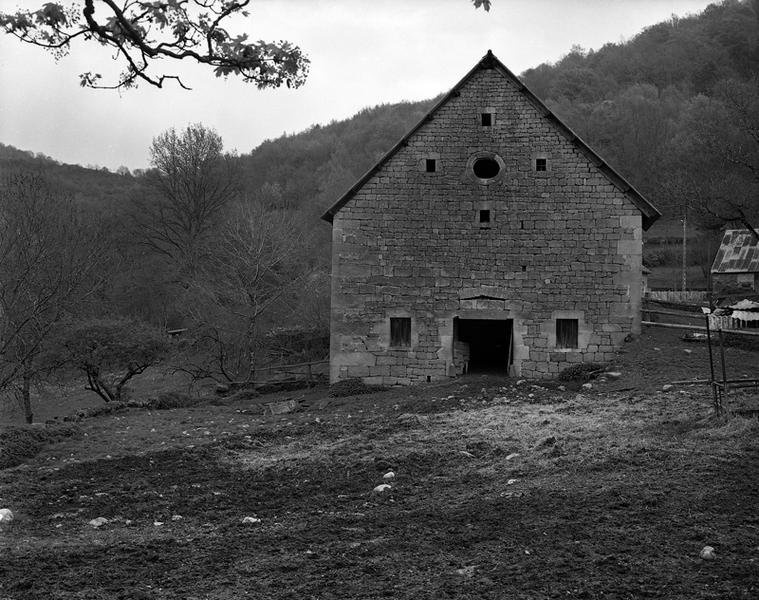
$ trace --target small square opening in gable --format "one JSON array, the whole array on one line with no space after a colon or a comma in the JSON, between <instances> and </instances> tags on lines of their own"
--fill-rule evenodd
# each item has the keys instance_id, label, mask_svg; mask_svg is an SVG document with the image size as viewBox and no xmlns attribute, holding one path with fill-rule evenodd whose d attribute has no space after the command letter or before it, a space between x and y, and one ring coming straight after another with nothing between
<instances>
[{"instance_id":1,"label":"small square opening in gable","mask_svg":"<svg viewBox=\"0 0 759 600\"><path fill-rule=\"evenodd\" d=\"M490 223L491 221L490 209L482 209L480 210L479 211L479 222L482 223Z\"/></svg>"},{"instance_id":2,"label":"small square opening in gable","mask_svg":"<svg viewBox=\"0 0 759 600\"><path fill-rule=\"evenodd\" d=\"M547 171L547 159L545 158L536 158L535 161L535 170L539 172L543 172Z\"/></svg>"},{"instance_id":3,"label":"small square opening in gable","mask_svg":"<svg viewBox=\"0 0 759 600\"><path fill-rule=\"evenodd\" d=\"M486 113L481 113L481 125L485 127L489 127L493 125L493 114L489 112L484 112Z\"/></svg>"},{"instance_id":4,"label":"small square opening in gable","mask_svg":"<svg viewBox=\"0 0 759 600\"><path fill-rule=\"evenodd\" d=\"M435 159L429 159L429 158L425 160L425 166L426 172L431 173L433 173L437 171L437 160Z\"/></svg>"}]
</instances>

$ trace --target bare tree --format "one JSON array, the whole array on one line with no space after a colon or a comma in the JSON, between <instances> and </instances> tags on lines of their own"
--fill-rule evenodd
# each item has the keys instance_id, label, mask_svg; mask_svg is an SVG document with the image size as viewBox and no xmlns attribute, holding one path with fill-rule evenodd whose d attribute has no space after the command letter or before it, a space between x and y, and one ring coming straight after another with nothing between
<instances>
[{"instance_id":1,"label":"bare tree","mask_svg":"<svg viewBox=\"0 0 759 600\"><path fill-rule=\"evenodd\" d=\"M101 266L105 251L102 234L95 229L71 200L53 189L41 176L27 173L13 175L0 185L0 391L17 390L21 395L27 419L31 423L30 382L38 373L35 361L55 324L79 307L98 290L104 278Z\"/></svg>"},{"instance_id":2,"label":"bare tree","mask_svg":"<svg viewBox=\"0 0 759 600\"><path fill-rule=\"evenodd\" d=\"M297 291L312 269L308 261L303 258L304 239L290 216L284 212L267 212L261 207L239 206L219 234L212 259L207 264L202 277L198 279L193 289L195 301L192 305L191 315L202 360L193 362L187 369L197 378L209 378L219 381L238 382L253 381L262 332L262 320L286 319L297 301Z\"/></svg>"},{"instance_id":3,"label":"bare tree","mask_svg":"<svg viewBox=\"0 0 759 600\"><path fill-rule=\"evenodd\" d=\"M233 158L224 154L222 138L215 131L195 123L180 132L172 128L153 139L150 150L152 169L144 178L147 188L145 195L136 200L133 215L143 243L152 251L164 257L176 269L180 279L192 279L198 271L204 259L208 256L211 239L223 220L226 208L237 194L237 180Z\"/></svg>"}]
</instances>

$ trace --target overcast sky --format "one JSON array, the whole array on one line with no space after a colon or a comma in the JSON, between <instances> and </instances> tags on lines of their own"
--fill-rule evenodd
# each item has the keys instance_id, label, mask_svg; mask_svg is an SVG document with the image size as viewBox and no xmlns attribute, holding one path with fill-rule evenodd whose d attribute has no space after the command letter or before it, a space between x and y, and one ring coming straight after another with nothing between
<instances>
[{"instance_id":1,"label":"overcast sky","mask_svg":"<svg viewBox=\"0 0 759 600\"><path fill-rule=\"evenodd\" d=\"M247 33L252 39L289 40L304 49L312 61L308 83L298 90L261 90L238 81L217 79L208 71L196 66L165 67L167 73L180 73L193 90L188 92L171 85L161 91L146 85L123 92L81 89L77 74L86 70L115 75L121 70L99 46L78 42L67 57L57 61L45 51L24 45L7 35L0 35L0 143L45 154L65 163L136 168L148 167L148 148L153 137L172 126L179 128L195 121L214 128L222 135L227 149L248 152L264 140L348 117L364 107L403 100L423 100L448 90L490 49L516 74L541 63L557 61L576 43L589 50L631 38L643 28L671 17L699 12L712 2L705 0L494 0L490 13L473 9L470 0L255 0L251 5L251 16L235 23L231 33ZM7 12L21 6L40 6L43 0L0 0L0 10Z\"/></svg>"}]
</instances>

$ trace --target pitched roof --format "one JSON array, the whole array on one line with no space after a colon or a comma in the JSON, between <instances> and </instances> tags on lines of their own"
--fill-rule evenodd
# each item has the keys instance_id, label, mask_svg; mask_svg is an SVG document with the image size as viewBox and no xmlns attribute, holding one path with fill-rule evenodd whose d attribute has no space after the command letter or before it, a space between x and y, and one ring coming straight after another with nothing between
<instances>
[{"instance_id":1,"label":"pitched roof","mask_svg":"<svg viewBox=\"0 0 759 600\"><path fill-rule=\"evenodd\" d=\"M759 272L759 241L754 234L747 229L734 229L725 231L720 247L716 255L711 268L711 273L744 273Z\"/></svg>"},{"instance_id":2,"label":"pitched roof","mask_svg":"<svg viewBox=\"0 0 759 600\"><path fill-rule=\"evenodd\" d=\"M401 139L336 202L322 215L322 219L331 223L335 214L350 200L367 181L405 145L411 136L415 133L428 121L452 98L458 96L460 88L468 82L480 69L494 69L515 83L519 91L572 143L576 146L607 179L629 198L643 215L643 228L648 229L662 214L649 202L628 182L611 167L537 98L515 75L488 50L487 54Z\"/></svg>"}]
</instances>

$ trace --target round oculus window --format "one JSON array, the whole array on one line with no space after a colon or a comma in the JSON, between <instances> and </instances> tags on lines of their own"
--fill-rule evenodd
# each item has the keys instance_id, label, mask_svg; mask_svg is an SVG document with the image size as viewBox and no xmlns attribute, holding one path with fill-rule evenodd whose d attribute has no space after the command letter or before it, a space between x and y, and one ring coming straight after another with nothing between
<instances>
[{"instance_id":1,"label":"round oculus window","mask_svg":"<svg viewBox=\"0 0 759 600\"><path fill-rule=\"evenodd\" d=\"M501 166L494 158L488 157L485 157L476 159L471 167L475 176L480 179L491 179L497 176L501 170Z\"/></svg>"}]
</instances>

